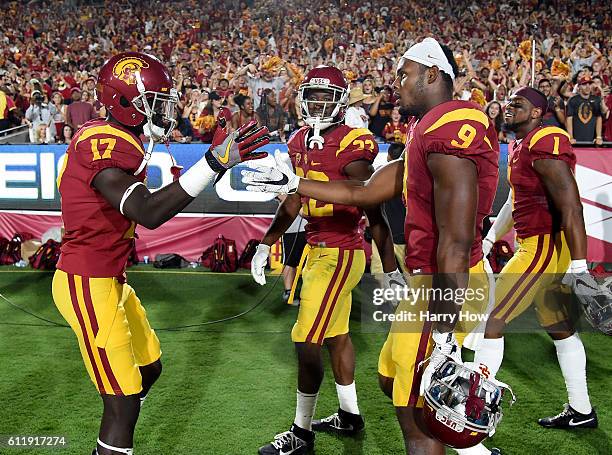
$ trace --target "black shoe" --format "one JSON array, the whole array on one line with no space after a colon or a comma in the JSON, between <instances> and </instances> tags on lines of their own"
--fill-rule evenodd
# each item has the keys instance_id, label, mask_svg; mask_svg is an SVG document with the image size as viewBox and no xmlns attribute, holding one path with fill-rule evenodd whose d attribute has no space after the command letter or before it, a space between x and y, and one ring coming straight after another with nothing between
<instances>
[{"instance_id":1,"label":"black shoe","mask_svg":"<svg viewBox=\"0 0 612 455\"><path fill-rule=\"evenodd\" d=\"M318 420L313 420L312 425L312 431L334 433L342 435L353 436L363 431L365 426L364 420L361 415L350 413L338 408L338 412L331 415L331 416Z\"/></svg>"},{"instance_id":2,"label":"black shoe","mask_svg":"<svg viewBox=\"0 0 612 455\"><path fill-rule=\"evenodd\" d=\"M290 427L290 430L276 435L271 443L259 448L258 455L301 455L306 454L313 449L314 445L315 436L314 432L303 429L294 424Z\"/></svg>"},{"instance_id":3,"label":"black shoe","mask_svg":"<svg viewBox=\"0 0 612 455\"><path fill-rule=\"evenodd\" d=\"M589 414L582 414L573 409L569 404L565 404L562 412L555 416L539 419L537 423L546 428L572 429L573 428L597 428L598 424L598 419L594 408Z\"/></svg>"}]
</instances>

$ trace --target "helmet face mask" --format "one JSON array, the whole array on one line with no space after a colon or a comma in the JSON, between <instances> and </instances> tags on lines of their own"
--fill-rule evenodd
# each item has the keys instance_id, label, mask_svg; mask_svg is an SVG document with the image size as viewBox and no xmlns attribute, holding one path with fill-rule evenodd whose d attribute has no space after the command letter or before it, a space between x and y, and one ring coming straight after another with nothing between
<instances>
[{"instance_id":1,"label":"helmet face mask","mask_svg":"<svg viewBox=\"0 0 612 455\"><path fill-rule=\"evenodd\" d=\"M312 127L318 124L320 129L322 130L336 123L342 122L344 117L344 110L347 106L345 92L344 88L329 85L318 87L310 84L306 86L303 84L300 88L300 92L302 115L305 123Z\"/></svg>"},{"instance_id":2,"label":"helmet face mask","mask_svg":"<svg viewBox=\"0 0 612 455\"><path fill-rule=\"evenodd\" d=\"M179 99L177 91L173 88L169 94L160 93L158 92L146 91L132 100L132 104L136 110L146 118L146 122L143 126L143 130L145 135L154 141L159 142L164 142L168 140L177 123L176 116L176 109Z\"/></svg>"},{"instance_id":3,"label":"helmet face mask","mask_svg":"<svg viewBox=\"0 0 612 455\"><path fill-rule=\"evenodd\" d=\"M425 423L432 435L445 445L455 448L466 448L474 446L493 435L502 417L501 402L506 386L487 379L478 372L449 359L440 366L433 375L431 384L425 393L424 417Z\"/></svg>"},{"instance_id":4,"label":"helmet face mask","mask_svg":"<svg viewBox=\"0 0 612 455\"><path fill-rule=\"evenodd\" d=\"M348 106L349 90L348 84L343 74L338 68L327 66L319 66L310 70L306 76L304 81L298 88L303 121L314 130L309 141L310 147L315 145L321 150L324 140L319 132L335 124L343 123L345 111Z\"/></svg>"}]
</instances>

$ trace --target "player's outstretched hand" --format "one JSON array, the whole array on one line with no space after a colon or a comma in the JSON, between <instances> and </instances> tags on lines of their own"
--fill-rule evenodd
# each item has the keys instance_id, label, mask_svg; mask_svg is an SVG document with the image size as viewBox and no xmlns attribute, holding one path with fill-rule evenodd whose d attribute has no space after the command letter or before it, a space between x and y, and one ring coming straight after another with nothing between
<instances>
[{"instance_id":1,"label":"player's outstretched hand","mask_svg":"<svg viewBox=\"0 0 612 455\"><path fill-rule=\"evenodd\" d=\"M248 191L273 193L278 194L291 194L296 192L299 184L300 179L286 163L282 157L281 153L277 151L274 156L276 164L275 167L266 166L261 164L255 163L251 164L251 170L242 170L242 180Z\"/></svg>"},{"instance_id":2,"label":"player's outstretched hand","mask_svg":"<svg viewBox=\"0 0 612 455\"><path fill-rule=\"evenodd\" d=\"M258 127L255 120L241 126L235 131L228 134L225 127L226 123L225 119L221 118L219 120L220 126L216 131L209 149L206 154L206 158L211 168L217 172L222 172L232 167L241 162L266 157L268 152L255 151L270 142L269 130L266 126Z\"/></svg>"},{"instance_id":3,"label":"player's outstretched hand","mask_svg":"<svg viewBox=\"0 0 612 455\"><path fill-rule=\"evenodd\" d=\"M598 330L607 335L612 335L612 293L603 286L598 283L588 270L571 265L568 271L563 278L562 283L570 287L581 305L586 318L593 327Z\"/></svg>"},{"instance_id":4,"label":"player's outstretched hand","mask_svg":"<svg viewBox=\"0 0 612 455\"><path fill-rule=\"evenodd\" d=\"M258 284L262 285L266 285L265 270L270 251L270 246L260 243L257 247L256 252L251 261L251 273L253 278Z\"/></svg>"}]
</instances>

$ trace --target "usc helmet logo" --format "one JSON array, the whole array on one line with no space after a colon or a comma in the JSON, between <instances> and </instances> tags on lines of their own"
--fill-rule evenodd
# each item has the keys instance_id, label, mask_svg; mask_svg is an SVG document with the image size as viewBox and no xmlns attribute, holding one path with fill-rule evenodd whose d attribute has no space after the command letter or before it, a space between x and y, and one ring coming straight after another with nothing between
<instances>
[{"instance_id":1,"label":"usc helmet logo","mask_svg":"<svg viewBox=\"0 0 612 455\"><path fill-rule=\"evenodd\" d=\"M121 59L114 65L113 70L113 75L119 79L123 81L128 85L135 85L136 83L135 73L140 71L141 69L149 67L149 64L143 60L139 58L133 57L126 57Z\"/></svg>"}]
</instances>

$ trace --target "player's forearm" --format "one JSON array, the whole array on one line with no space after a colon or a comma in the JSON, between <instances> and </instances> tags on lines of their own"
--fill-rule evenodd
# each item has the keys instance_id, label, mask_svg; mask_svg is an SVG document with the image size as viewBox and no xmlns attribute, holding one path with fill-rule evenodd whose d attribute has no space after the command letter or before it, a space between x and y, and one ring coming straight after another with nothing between
<instances>
[{"instance_id":1,"label":"player's forearm","mask_svg":"<svg viewBox=\"0 0 612 455\"><path fill-rule=\"evenodd\" d=\"M486 237L489 240L493 243L499 240L513 228L512 207L512 190L510 190L508 197L497 216Z\"/></svg>"},{"instance_id":2,"label":"player's forearm","mask_svg":"<svg viewBox=\"0 0 612 455\"><path fill-rule=\"evenodd\" d=\"M372 209L366 211L372 236L378 250L382 262L383 270L386 273L395 271L397 269L397 265L395 257L393 240L390 229L386 220L383 216L379 207Z\"/></svg>"},{"instance_id":3,"label":"player's forearm","mask_svg":"<svg viewBox=\"0 0 612 455\"><path fill-rule=\"evenodd\" d=\"M291 225L299 213L301 205L301 198L297 195L288 195L278 208L272 223L261 240L261 243L271 246L282 236Z\"/></svg>"},{"instance_id":4,"label":"player's forearm","mask_svg":"<svg viewBox=\"0 0 612 455\"><path fill-rule=\"evenodd\" d=\"M148 192L148 190L139 197L134 199L124 210L125 215L133 221L149 229L155 229L182 211L194 198L185 192L178 182L173 183L153 193Z\"/></svg>"},{"instance_id":5,"label":"player's forearm","mask_svg":"<svg viewBox=\"0 0 612 455\"><path fill-rule=\"evenodd\" d=\"M563 210L561 214L561 224L570 252L571 260L586 259L587 255L587 238L582 209L582 205L578 202L578 204L568 204Z\"/></svg>"},{"instance_id":6,"label":"player's forearm","mask_svg":"<svg viewBox=\"0 0 612 455\"><path fill-rule=\"evenodd\" d=\"M299 183L297 191L300 195L310 197L325 202L355 206L374 205L378 201L369 201L368 195L363 182L354 180L334 181L324 182L301 178Z\"/></svg>"}]
</instances>

